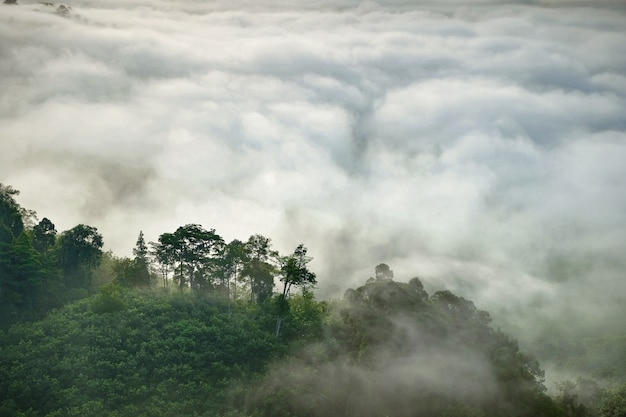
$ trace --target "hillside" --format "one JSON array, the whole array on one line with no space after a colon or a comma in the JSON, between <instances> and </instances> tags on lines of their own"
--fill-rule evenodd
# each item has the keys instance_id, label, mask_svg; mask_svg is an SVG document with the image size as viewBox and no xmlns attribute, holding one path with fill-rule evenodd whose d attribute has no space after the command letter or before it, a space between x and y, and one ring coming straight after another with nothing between
<instances>
[{"instance_id":1,"label":"hillside","mask_svg":"<svg viewBox=\"0 0 626 417\"><path fill-rule=\"evenodd\" d=\"M0 395L3 400L1 415L36 416L202 416L233 415L260 416L388 416L515 415L524 416L557 415L557 405L543 393L542 374L537 362L519 351L517 343L501 331L490 328L488 313L477 310L471 302L446 291L428 296L417 278L407 284L388 281L371 282L346 294L344 300L332 303L316 302L310 293L291 297L280 337L275 336L276 297L263 304L237 303L230 307L224 300L194 294L128 291L112 286L103 288L100 294L56 310L39 322L16 324L2 336Z\"/></svg>"}]
</instances>

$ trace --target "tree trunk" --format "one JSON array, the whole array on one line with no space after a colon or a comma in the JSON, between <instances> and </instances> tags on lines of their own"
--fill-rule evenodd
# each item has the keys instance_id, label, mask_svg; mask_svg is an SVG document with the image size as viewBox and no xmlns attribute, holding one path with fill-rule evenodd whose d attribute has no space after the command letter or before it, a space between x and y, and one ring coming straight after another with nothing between
<instances>
[{"instance_id":1,"label":"tree trunk","mask_svg":"<svg viewBox=\"0 0 626 417\"><path fill-rule=\"evenodd\" d=\"M277 317L276 327L275 336L277 338L278 338L280 331L280 329L282 321L282 317Z\"/></svg>"}]
</instances>

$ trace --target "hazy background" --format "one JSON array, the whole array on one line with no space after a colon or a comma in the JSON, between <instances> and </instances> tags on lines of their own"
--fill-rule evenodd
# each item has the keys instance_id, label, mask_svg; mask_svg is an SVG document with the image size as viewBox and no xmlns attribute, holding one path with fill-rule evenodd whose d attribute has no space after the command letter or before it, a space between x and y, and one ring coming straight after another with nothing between
<instances>
[{"instance_id":1,"label":"hazy background","mask_svg":"<svg viewBox=\"0 0 626 417\"><path fill-rule=\"evenodd\" d=\"M430 293L447 287L493 313L497 321L530 340L548 326L623 331L626 306L626 7L622 1L434 1L190 1L86 0L73 2L66 17L53 6L22 0L18 6L0 5L0 181L20 189L19 203L52 220L61 232L83 222L99 229L108 248L118 255L130 255L140 229L149 241L186 223L199 223L230 240L259 233L272 238L275 248L286 254L302 241L314 258L311 267L319 275L319 295L332 298L365 281L379 262L389 263L399 281L419 275Z\"/></svg>"}]
</instances>

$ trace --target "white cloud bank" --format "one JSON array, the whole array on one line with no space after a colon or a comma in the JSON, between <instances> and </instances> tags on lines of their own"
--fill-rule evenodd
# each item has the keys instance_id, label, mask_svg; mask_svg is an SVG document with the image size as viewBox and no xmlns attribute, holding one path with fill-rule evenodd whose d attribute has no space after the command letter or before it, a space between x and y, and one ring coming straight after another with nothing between
<instances>
[{"instance_id":1,"label":"white cloud bank","mask_svg":"<svg viewBox=\"0 0 626 417\"><path fill-rule=\"evenodd\" d=\"M29 1L0 8L0 181L21 190L20 203L51 219L61 231L85 222L101 230L107 248L128 255L141 228L151 241L185 223L202 223L229 239L260 233L272 238L277 248L285 253L303 241L310 250L323 294L335 294L362 282L379 262L389 262L399 279L420 275L431 290L448 287L495 313L510 313L507 320L522 327L567 313L585 325L624 316L626 225L626 58L626 9L621 2L481 2L295 2L279 7L268 1L193 2L76 0L68 17L59 16L52 7Z\"/></svg>"}]
</instances>

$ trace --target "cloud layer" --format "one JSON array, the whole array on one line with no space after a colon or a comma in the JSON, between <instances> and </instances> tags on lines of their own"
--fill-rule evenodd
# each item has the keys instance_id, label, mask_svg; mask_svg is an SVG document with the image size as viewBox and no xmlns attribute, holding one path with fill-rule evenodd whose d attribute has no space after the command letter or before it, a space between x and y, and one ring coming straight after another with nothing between
<instances>
[{"instance_id":1,"label":"cloud layer","mask_svg":"<svg viewBox=\"0 0 626 417\"><path fill-rule=\"evenodd\" d=\"M141 228L150 240L185 223L198 222L231 240L259 232L272 238L277 249L287 252L303 241L315 259L322 294L333 296L366 280L380 261L390 264L400 280L419 275L430 289L451 288L523 329L565 316L581 319L581 327L623 315L626 232L626 57L626 9L618 2L595 2L593 7L571 2L415 2L393 1L293 2L288 6L239 0L233 2L93 1L72 2L69 16L61 16L54 7L26 1L0 9L0 181L21 190L20 203L51 219L61 231L82 222L99 227L107 248L128 255Z\"/></svg>"}]
</instances>

